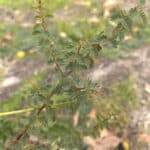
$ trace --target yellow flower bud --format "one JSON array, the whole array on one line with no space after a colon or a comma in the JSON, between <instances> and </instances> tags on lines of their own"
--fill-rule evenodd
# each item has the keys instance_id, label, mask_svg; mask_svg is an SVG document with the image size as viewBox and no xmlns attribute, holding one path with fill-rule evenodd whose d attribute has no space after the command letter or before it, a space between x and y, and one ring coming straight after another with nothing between
<instances>
[{"instance_id":1,"label":"yellow flower bud","mask_svg":"<svg viewBox=\"0 0 150 150\"><path fill-rule=\"evenodd\" d=\"M17 52L17 57L21 59L25 57L25 52L21 50Z\"/></svg>"},{"instance_id":2,"label":"yellow flower bud","mask_svg":"<svg viewBox=\"0 0 150 150\"><path fill-rule=\"evenodd\" d=\"M129 150L129 145L127 141L123 141L123 146L125 150Z\"/></svg>"}]
</instances>

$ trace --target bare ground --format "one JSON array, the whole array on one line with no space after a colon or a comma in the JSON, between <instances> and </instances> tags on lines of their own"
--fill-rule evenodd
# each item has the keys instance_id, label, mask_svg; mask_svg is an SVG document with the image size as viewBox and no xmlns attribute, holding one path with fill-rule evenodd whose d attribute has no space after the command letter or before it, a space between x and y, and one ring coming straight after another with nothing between
<instances>
[{"instance_id":1,"label":"bare ground","mask_svg":"<svg viewBox=\"0 0 150 150\"><path fill-rule=\"evenodd\" d=\"M116 61L108 61L104 60L92 70L90 74L91 78L95 81L99 81L102 86L106 87L111 84L115 83L128 78L128 77L132 77L134 81L134 87L137 92L137 99L140 104L139 108L137 110L133 110L133 112L131 112L132 121L130 125L132 131L130 132L134 132L134 129L137 129L142 132L149 133L150 127L150 108L149 110L150 104L150 47L141 47L140 49L130 55L129 57L120 59ZM132 137L131 141L132 139L133 141L133 135Z\"/></svg>"},{"instance_id":2,"label":"bare ground","mask_svg":"<svg viewBox=\"0 0 150 150\"><path fill-rule=\"evenodd\" d=\"M21 61L16 61L15 63L9 62L3 62L4 71L4 75L2 83L0 85L0 102L4 100L13 95L13 94L17 89L22 82L23 81L27 79L32 75L37 73L45 68L45 66L42 60L31 60L25 59Z\"/></svg>"}]
</instances>

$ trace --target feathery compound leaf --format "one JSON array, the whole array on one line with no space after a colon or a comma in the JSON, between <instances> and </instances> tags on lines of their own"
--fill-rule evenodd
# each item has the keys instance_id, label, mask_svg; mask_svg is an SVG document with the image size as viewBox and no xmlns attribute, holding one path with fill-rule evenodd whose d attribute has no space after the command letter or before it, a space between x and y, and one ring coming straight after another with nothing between
<instances>
[{"instance_id":1,"label":"feathery compound leaf","mask_svg":"<svg viewBox=\"0 0 150 150\"><path fill-rule=\"evenodd\" d=\"M147 23L147 20L144 12L140 6L136 6L138 7L132 8L130 9L129 14L131 18L135 18L135 17L139 19L140 17L142 19L143 23L143 24Z\"/></svg>"}]
</instances>

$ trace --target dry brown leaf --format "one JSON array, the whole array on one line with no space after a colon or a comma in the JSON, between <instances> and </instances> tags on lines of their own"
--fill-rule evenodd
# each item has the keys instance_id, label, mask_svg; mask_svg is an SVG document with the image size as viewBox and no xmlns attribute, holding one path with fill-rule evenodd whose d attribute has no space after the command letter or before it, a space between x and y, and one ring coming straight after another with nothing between
<instances>
[{"instance_id":1,"label":"dry brown leaf","mask_svg":"<svg viewBox=\"0 0 150 150\"><path fill-rule=\"evenodd\" d=\"M73 126L77 126L79 119L79 111L78 111L71 117L71 121L73 125Z\"/></svg>"},{"instance_id":2,"label":"dry brown leaf","mask_svg":"<svg viewBox=\"0 0 150 150\"><path fill-rule=\"evenodd\" d=\"M23 22L21 25L22 27L27 28L33 27L33 24L28 22Z\"/></svg>"},{"instance_id":3,"label":"dry brown leaf","mask_svg":"<svg viewBox=\"0 0 150 150\"><path fill-rule=\"evenodd\" d=\"M91 12L93 14L98 14L98 9L97 8L93 8Z\"/></svg>"},{"instance_id":4,"label":"dry brown leaf","mask_svg":"<svg viewBox=\"0 0 150 150\"><path fill-rule=\"evenodd\" d=\"M24 19L22 18L24 17L20 16L17 18L17 22L22 23Z\"/></svg>"},{"instance_id":5,"label":"dry brown leaf","mask_svg":"<svg viewBox=\"0 0 150 150\"><path fill-rule=\"evenodd\" d=\"M146 142L146 143L150 144L150 135L145 133L141 134L139 134L138 137L138 141L142 142Z\"/></svg>"},{"instance_id":6,"label":"dry brown leaf","mask_svg":"<svg viewBox=\"0 0 150 150\"><path fill-rule=\"evenodd\" d=\"M13 39L12 35L9 34L5 34L3 38L6 40L12 40Z\"/></svg>"},{"instance_id":7,"label":"dry brown leaf","mask_svg":"<svg viewBox=\"0 0 150 150\"><path fill-rule=\"evenodd\" d=\"M113 8L114 8L120 4L122 2L119 0L106 0L104 4L103 5L104 9L111 10Z\"/></svg>"},{"instance_id":8,"label":"dry brown leaf","mask_svg":"<svg viewBox=\"0 0 150 150\"><path fill-rule=\"evenodd\" d=\"M100 132L100 137L103 138L108 137L114 135L112 133L105 128Z\"/></svg>"},{"instance_id":9,"label":"dry brown leaf","mask_svg":"<svg viewBox=\"0 0 150 150\"><path fill-rule=\"evenodd\" d=\"M90 23L97 24L99 23L99 20L97 16L92 16L89 20Z\"/></svg>"},{"instance_id":10,"label":"dry brown leaf","mask_svg":"<svg viewBox=\"0 0 150 150\"><path fill-rule=\"evenodd\" d=\"M3 42L2 41L1 46L5 46L3 47L8 46L11 44L7 42Z\"/></svg>"},{"instance_id":11,"label":"dry brown leaf","mask_svg":"<svg viewBox=\"0 0 150 150\"><path fill-rule=\"evenodd\" d=\"M29 138L29 143L32 143L41 145L45 146L43 145L48 145L48 141L46 140L42 140L40 139L36 136L35 135L31 135Z\"/></svg>"},{"instance_id":12,"label":"dry brown leaf","mask_svg":"<svg viewBox=\"0 0 150 150\"><path fill-rule=\"evenodd\" d=\"M104 19L108 19L110 16L110 11L109 10L105 10L104 13Z\"/></svg>"},{"instance_id":13,"label":"dry brown leaf","mask_svg":"<svg viewBox=\"0 0 150 150\"><path fill-rule=\"evenodd\" d=\"M139 30L139 28L137 27L133 27L132 30L134 32L138 32Z\"/></svg>"},{"instance_id":14,"label":"dry brown leaf","mask_svg":"<svg viewBox=\"0 0 150 150\"><path fill-rule=\"evenodd\" d=\"M134 38L130 35L126 35L124 38L124 40L130 40Z\"/></svg>"},{"instance_id":15,"label":"dry brown leaf","mask_svg":"<svg viewBox=\"0 0 150 150\"><path fill-rule=\"evenodd\" d=\"M87 116L87 117L91 119L95 119L96 117L96 113L95 109L91 109L91 110Z\"/></svg>"},{"instance_id":16,"label":"dry brown leaf","mask_svg":"<svg viewBox=\"0 0 150 150\"><path fill-rule=\"evenodd\" d=\"M88 144L88 150L110 150L110 148L113 148L117 146L122 140L122 139L117 137L113 135L113 133L106 129L103 129L101 132L100 137L95 139L89 136L85 137L84 137L83 141L87 146Z\"/></svg>"},{"instance_id":17,"label":"dry brown leaf","mask_svg":"<svg viewBox=\"0 0 150 150\"><path fill-rule=\"evenodd\" d=\"M104 4L103 3L104 13L104 19L108 19L110 16L110 10L114 9L112 8L116 8L121 4L121 0L106 0Z\"/></svg>"},{"instance_id":18,"label":"dry brown leaf","mask_svg":"<svg viewBox=\"0 0 150 150\"><path fill-rule=\"evenodd\" d=\"M89 1L77 0L74 2L76 5L83 6L91 6L91 2Z\"/></svg>"},{"instance_id":19,"label":"dry brown leaf","mask_svg":"<svg viewBox=\"0 0 150 150\"><path fill-rule=\"evenodd\" d=\"M29 138L29 142L33 143L37 143L38 141L38 137L33 135L32 134Z\"/></svg>"},{"instance_id":20,"label":"dry brown leaf","mask_svg":"<svg viewBox=\"0 0 150 150\"><path fill-rule=\"evenodd\" d=\"M110 148L113 148L117 146L121 141L121 139L115 136L111 136L103 138L100 138L94 139L88 136L89 137L84 137L83 141L87 146L88 144L88 150L110 150Z\"/></svg>"}]
</instances>

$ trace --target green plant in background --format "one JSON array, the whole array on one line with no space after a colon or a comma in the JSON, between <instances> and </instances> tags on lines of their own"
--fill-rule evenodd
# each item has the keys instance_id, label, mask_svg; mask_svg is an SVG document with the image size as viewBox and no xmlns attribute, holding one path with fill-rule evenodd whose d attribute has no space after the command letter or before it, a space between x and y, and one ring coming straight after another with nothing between
<instances>
[{"instance_id":1,"label":"green plant in background","mask_svg":"<svg viewBox=\"0 0 150 150\"><path fill-rule=\"evenodd\" d=\"M110 125L119 125L120 123L118 118L123 115L122 111L123 107L120 103L123 98L125 105L125 99L122 95L119 100L113 95L110 96L110 101L104 101L105 97L102 96L104 92L98 83L94 83L90 79L86 77L86 70L91 68L94 64L95 59L99 57L101 51L105 48L116 48L123 40L126 34L131 32L132 25L134 21L133 16L140 15L145 23L145 16L141 8L139 7L134 8L127 12L120 10L113 15L112 18L116 23L112 25L108 25L104 31L97 34L92 38L83 37L82 39L78 38L75 42L71 39L61 39L65 46L61 49L57 43L57 39L54 38L49 31L48 24L46 21L47 17L51 16L43 7L41 0L37 0L37 4L35 8L37 15L35 16L37 23L35 24L33 33L37 36L39 43L38 47L39 47L41 53L44 53L48 61L52 75L51 81L45 84L38 85L31 81L33 88L29 93L30 101L25 102L24 106L29 106L32 108L27 110L27 115L20 115L20 120L15 119L18 124L13 132L16 133L16 137L10 137L6 142L6 135L4 134L5 147L11 149L58 149L62 148L67 149L84 149L85 145L82 142L82 137L89 135L96 136L98 134L98 129L101 129ZM87 116L93 108L97 111L96 117L92 121L88 127L87 123L90 120ZM128 86L124 83L121 88L118 89L112 88L112 93L120 93L119 89L124 87L128 90ZM128 96L127 98L132 101L134 98L134 93L133 96L129 89L127 92ZM38 144L32 139L31 141L31 135L38 137ZM77 117L77 113L80 116L75 120L71 119L73 115ZM10 129L8 134L12 133L12 129ZM7 122L3 123L7 125Z\"/></svg>"}]
</instances>

